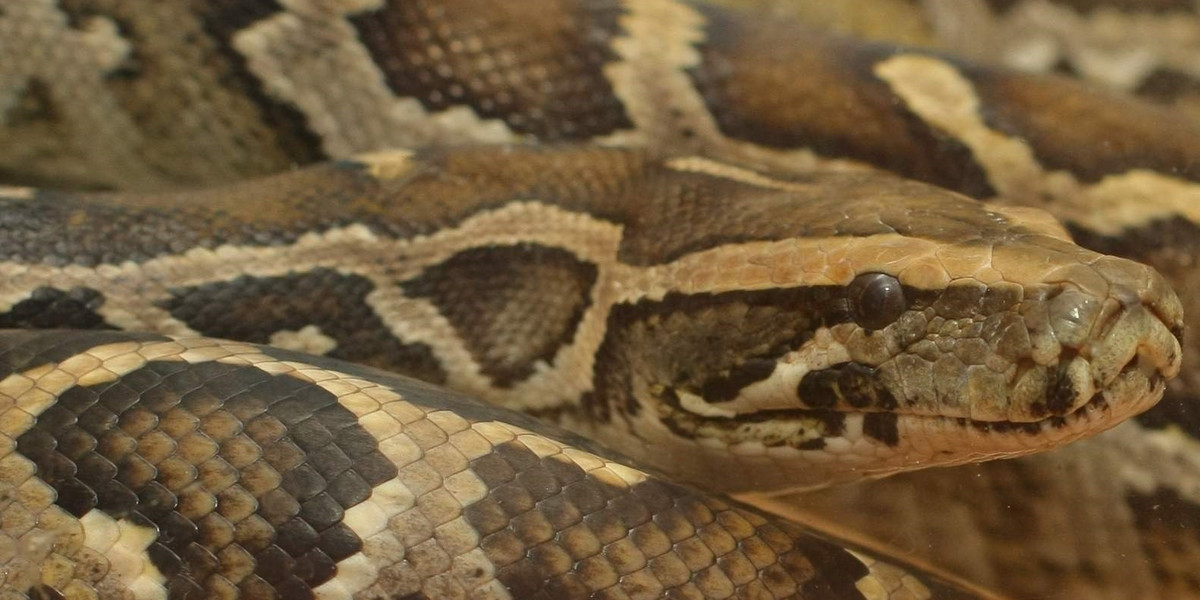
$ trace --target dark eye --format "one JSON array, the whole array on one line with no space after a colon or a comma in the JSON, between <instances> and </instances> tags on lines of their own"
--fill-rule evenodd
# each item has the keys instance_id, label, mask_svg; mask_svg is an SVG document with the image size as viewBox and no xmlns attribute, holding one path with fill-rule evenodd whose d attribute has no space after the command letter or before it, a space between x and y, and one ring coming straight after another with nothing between
<instances>
[{"instance_id":1,"label":"dark eye","mask_svg":"<svg viewBox=\"0 0 1200 600\"><path fill-rule=\"evenodd\" d=\"M878 330L884 328L897 320L907 308L907 303L902 286L896 278L882 273L868 273L857 276L846 289L852 317L856 323L869 330Z\"/></svg>"}]
</instances>

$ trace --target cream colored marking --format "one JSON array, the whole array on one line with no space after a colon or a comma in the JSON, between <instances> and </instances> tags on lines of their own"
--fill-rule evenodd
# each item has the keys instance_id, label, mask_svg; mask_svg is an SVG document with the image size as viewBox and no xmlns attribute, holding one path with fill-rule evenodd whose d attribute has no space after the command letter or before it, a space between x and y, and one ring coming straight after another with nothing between
<instances>
[{"instance_id":1,"label":"cream colored marking","mask_svg":"<svg viewBox=\"0 0 1200 600\"><path fill-rule=\"evenodd\" d=\"M777 150L729 139L721 133L703 98L693 84L686 70L700 65L701 58L696 46L704 41L705 18L693 8L675 0L623 0L625 10L619 21L623 34L612 41L612 50L623 60L605 65L605 73L635 129L627 131L618 131L598 139L599 144L627 147L669 148L677 152L686 149L705 152L709 156L737 157L754 163L767 164L789 172L807 171L820 164L835 168L858 168L844 161L821 159L808 149Z\"/></svg>"},{"instance_id":2,"label":"cream colored marking","mask_svg":"<svg viewBox=\"0 0 1200 600\"><path fill-rule=\"evenodd\" d=\"M721 138L718 129L702 98L684 71L701 63L695 45L703 41L704 17L692 8L671 0L626 0L624 14L618 19L624 35L613 39L613 51L624 60L605 65L605 74L636 128L634 132L618 132L604 139L607 143L645 146L672 145L680 141L682 129L689 128L700 138L709 140Z\"/></svg>"},{"instance_id":3,"label":"cream colored marking","mask_svg":"<svg viewBox=\"0 0 1200 600\"><path fill-rule=\"evenodd\" d=\"M268 341L269 345L285 349L317 355L324 355L337 347L337 340L324 334L320 327L313 325L307 325L297 331L287 330L279 331L271 335Z\"/></svg>"},{"instance_id":4,"label":"cream colored marking","mask_svg":"<svg viewBox=\"0 0 1200 600\"><path fill-rule=\"evenodd\" d=\"M369 173L378 180L384 181L398 179L411 172L415 165L412 152L405 150L387 150L378 152L357 155L353 159L366 165Z\"/></svg>"},{"instance_id":5,"label":"cream colored marking","mask_svg":"<svg viewBox=\"0 0 1200 600\"><path fill-rule=\"evenodd\" d=\"M1143 226L1155 221L1178 215L1200 223L1200 185L1149 170L1135 169L1122 174L1109 175L1096 184L1082 185L1067 171L1045 171L1024 141L990 129L979 113L980 102L970 82L950 64L930 56L901 54L877 63L875 74L885 80L913 111L929 122L951 134L968 146L988 174L991 183L1004 200L1041 206L1046 198L1052 198L1056 216L1102 234L1116 234L1126 228Z\"/></svg>"},{"instance_id":6,"label":"cream colored marking","mask_svg":"<svg viewBox=\"0 0 1200 600\"><path fill-rule=\"evenodd\" d=\"M932 592L920 581L895 566L877 560L872 556L851 550L846 550L869 569L869 573L855 583L856 587L868 600L895 600L899 598L906 598L914 600L929 600L932 596Z\"/></svg>"},{"instance_id":7,"label":"cream colored marking","mask_svg":"<svg viewBox=\"0 0 1200 600\"><path fill-rule=\"evenodd\" d=\"M1083 200L1056 207L1063 219L1069 220L1097 233L1113 235L1121 232L1123 228L1145 226L1155 221L1180 216L1194 223L1200 223L1200 184L1179 179L1147 170L1136 169L1120 175L1111 175L1086 188L1086 196Z\"/></svg>"},{"instance_id":8,"label":"cream colored marking","mask_svg":"<svg viewBox=\"0 0 1200 600\"><path fill-rule=\"evenodd\" d=\"M979 114L980 103L970 82L951 65L937 58L913 54L900 54L877 63L874 69L875 74L888 83L913 111L934 125L952 134L969 147L988 173L990 181L1001 196L1026 197L1036 195L1040 190L1028 188L1029 184L1042 182L1043 171L1026 142L990 129Z\"/></svg>"},{"instance_id":9,"label":"cream colored marking","mask_svg":"<svg viewBox=\"0 0 1200 600\"><path fill-rule=\"evenodd\" d=\"M684 410L703 417L722 418L732 418L739 415L736 411L721 407L706 401L698 395L682 390L677 392L680 403L680 407Z\"/></svg>"},{"instance_id":10,"label":"cream colored marking","mask_svg":"<svg viewBox=\"0 0 1200 600\"><path fill-rule=\"evenodd\" d=\"M355 30L346 19L356 13L376 8L378 1L289 0L283 3L288 10L259 21L233 35L232 44L247 60L248 66L271 96L299 107L308 118L309 125L322 138L324 151L337 158L384 148L429 146L434 144L511 143L520 139L502 120L482 119L466 106L459 106L430 114L416 98L397 98L386 85L386 78L359 40ZM338 86L328 86L329 81L338 81Z\"/></svg>"},{"instance_id":11,"label":"cream colored marking","mask_svg":"<svg viewBox=\"0 0 1200 600\"><path fill-rule=\"evenodd\" d=\"M30 200L34 199L36 192L36 188L22 187L16 187L0 185L0 197L19 200ZM0 114L2 114L3 110L0 110Z\"/></svg>"},{"instance_id":12,"label":"cream colored marking","mask_svg":"<svg viewBox=\"0 0 1200 600\"><path fill-rule=\"evenodd\" d=\"M108 568L107 577L127 589L139 600L157 600L167 598L166 577L155 567L146 550L157 538L156 528L138 526L126 519L115 520L99 510L90 511L81 518L85 534L84 545L108 558Z\"/></svg>"},{"instance_id":13,"label":"cream colored marking","mask_svg":"<svg viewBox=\"0 0 1200 600\"><path fill-rule=\"evenodd\" d=\"M667 166L678 171L700 173L720 179L725 179L756 187L775 190L811 193L815 187L811 184L799 183L772 178L752 170L698 156L675 158L667 161Z\"/></svg>"},{"instance_id":14,"label":"cream colored marking","mask_svg":"<svg viewBox=\"0 0 1200 600\"><path fill-rule=\"evenodd\" d=\"M1025 0L1005 9L1003 16L993 13L985 0L925 0L925 10L942 46L962 56L986 63L998 63L1024 71L1049 72L1066 60L1087 79L1130 91L1135 89L1157 70L1168 69L1200 78L1200 66L1194 58L1200 54L1200 20L1187 11L1156 12L1101 9L1083 14L1045 0Z\"/></svg>"}]
</instances>

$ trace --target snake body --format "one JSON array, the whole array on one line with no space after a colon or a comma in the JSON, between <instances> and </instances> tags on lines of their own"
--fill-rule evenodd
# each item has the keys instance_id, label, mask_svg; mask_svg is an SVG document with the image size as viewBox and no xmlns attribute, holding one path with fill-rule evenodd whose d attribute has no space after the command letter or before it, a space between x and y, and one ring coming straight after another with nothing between
<instances>
[{"instance_id":1,"label":"snake body","mask_svg":"<svg viewBox=\"0 0 1200 600\"><path fill-rule=\"evenodd\" d=\"M198 191L84 194L0 187L0 321L7 374L0 382L3 434L4 593L55 597L730 597L901 597L961 594L918 568L905 572L751 509L662 481L660 475L720 492L807 488L910 469L1037 452L1110 427L1150 407L1180 368L1183 314L1195 291L1177 296L1155 269L1071 244L1149 261L1181 284L1191 272L1169 237L1146 241L1148 228L1190 228L1200 137L1165 111L1070 82L966 65L929 53L854 42L714 7L660 0L482 5L470 2L116 2L0 3L0 106L10 107L0 123L25 141L0 152L0 166L19 180L152 190L243 178L326 157L343 160L267 178ZM550 421L618 449L633 461L523 418L349 363L198 335L297 349L420 377ZM1186 366L1154 420L1174 424L1194 373ZM28 327L139 330L151 335L34 333ZM1103 133L1122 143L1077 151ZM436 144L435 150L356 152ZM985 205L927 184L994 201ZM1069 117L1087 113L1092 130Z\"/></svg>"}]
</instances>

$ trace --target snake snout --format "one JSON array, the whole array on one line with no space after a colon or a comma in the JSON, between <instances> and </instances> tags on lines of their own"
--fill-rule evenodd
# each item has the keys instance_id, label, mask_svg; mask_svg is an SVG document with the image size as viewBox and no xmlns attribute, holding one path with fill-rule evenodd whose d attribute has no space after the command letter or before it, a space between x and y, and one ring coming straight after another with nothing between
<instances>
[{"instance_id":1,"label":"snake snout","mask_svg":"<svg viewBox=\"0 0 1200 600\"><path fill-rule=\"evenodd\" d=\"M1151 406L1160 398L1164 382L1179 373L1181 355L1182 309L1178 297L1159 273L1144 265L1116 257L1098 256L1059 268L1043 280L1041 290L1029 295L1030 302L1020 310L1030 338L1028 360L1046 370L1027 368L1018 388L1037 388L1023 381L1041 382L1039 393L1018 395L1019 400L1010 405L1008 418L1017 421L1034 421L1071 415L1089 406L1105 404L1113 409L1104 420L1109 426Z\"/></svg>"},{"instance_id":2,"label":"snake snout","mask_svg":"<svg viewBox=\"0 0 1200 600\"><path fill-rule=\"evenodd\" d=\"M1156 271L1144 265L1112 257L1104 257L1091 265L1104 281L1102 285L1080 285L1074 281L1062 283L1059 294L1050 300L1051 328L1061 346L1054 383L1047 390L1045 406L1048 415L1064 416L1094 405L1104 404L1113 409L1106 426L1151 407L1160 398L1166 380L1178 375L1181 363L1182 307L1176 294Z\"/></svg>"},{"instance_id":3,"label":"snake snout","mask_svg":"<svg viewBox=\"0 0 1200 600\"><path fill-rule=\"evenodd\" d=\"M1114 257L1105 257L1095 264L1098 272L1110 282L1109 293L1098 316L1098 322L1088 348L1101 382L1108 385L1119 375L1141 365L1137 370L1151 369L1164 378L1172 378L1179 373L1182 358L1183 310L1178 296L1159 273L1150 267Z\"/></svg>"}]
</instances>

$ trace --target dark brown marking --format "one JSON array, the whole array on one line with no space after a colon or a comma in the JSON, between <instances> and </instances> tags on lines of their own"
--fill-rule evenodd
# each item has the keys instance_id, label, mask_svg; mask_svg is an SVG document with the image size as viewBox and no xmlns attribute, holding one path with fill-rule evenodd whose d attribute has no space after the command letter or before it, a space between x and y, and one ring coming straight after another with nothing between
<instances>
[{"instance_id":1,"label":"dark brown marking","mask_svg":"<svg viewBox=\"0 0 1200 600\"><path fill-rule=\"evenodd\" d=\"M814 408L830 408L841 405L843 410L871 408L881 410L891 410L899 406L894 396L881 381L877 369L852 361L831 366L827 368L810 371L803 376L798 386L798 394L802 402Z\"/></svg>"},{"instance_id":2,"label":"dark brown marking","mask_svg":"<svg viewBox=\"0 0 1200 600\"><path fill-rule=\"evenodd\" d=\"M0 122L7 127L16 128L43 122L54 123L60 120L59 112L48 88L40 79L32 78L17 99L0 117Z\"/></svg>"},{"instance_id":3,"label":"dark brown marking","mask_svg":"<svg viewBox=\"0 0 1200 600\"><path fill-rule=\"evenodd\" d=\"M116 99L141 131L153 132L153 140L131 149L148 165L179 183L212 183L277 172L296 164L307 164L325 158L320 139L307 127L306 118L294 105L269 96L264 85L248 69L245 58L232 45L232 37L241 30L282 10L276 0L199 0L139 6L118 2L97 3L84 0L61 0L60 7L76 24L98 16L115 23L123 39L131 44L131 57L105 80ZM177 115L188 110L205 118L180 119ZM214 107L214 98L223 99L228 105ZM211 152L212 143L223 146L222 152ZM220 109L220 119L212 118L215 111Z\"/></svg>"},{"instance_id":4,"label":"dark brown marking","mask_svg":"<svg viewBox=\"0 0 1200 600\"><path fill-rule=\"evenodd\" d=\"M1099 9L1113 9L1118 11L1134 13L1162 13L1178 11L1189 13L1196 13L1196 6L1192 0L1053 0L1052 4L1062 5L1075 11L1086 14ZM996 12L1002 14L1007 12L1014 7L1026 2L1026 0L984 0Z\"/></svg>"},{"instance_id":5,"label":"dark brown marking","mask_svg":"<svg viewBox=\"0 0 1200 600\"><path fill-rule=\"evenodd\" d=\"M1146 559L1162 586L1161 590L1164 597L1185 597L1200 592L1200 578L1190 566L1200 559L1200 534L1196 528L1200 520L1200 507L1194 502L1181 496L1174 490L1160 488L1151 493L1130 492L1126 498Z\"/></svg>"},{"instance_id":6,"label":"dark brown marking","mask_svg":"<svg viewBox=\"0 0 1200 600\"><path fill-rule=\"evenodd\" d=\"M0 329L34 328L39 329L80 329L84 330L107 329L117 329L105 321L97 311L104 301L103 295L94 289L83 287L75 287L65 291L51 287L40 287L32 291L28 297L14 304L8 312L0 312Z\"/></svg>"},{"instance_id":7,"label":"dark brown marking","mask_svg":"<svg viewBox=\"0 0 1200 600\"><path fill-rule=\"evenodd\" d=\"M980 432L1002 434L1021 433L1029 435L1038 435L1042 433L1042 423L1047 423L1053 427L1059 427L1066 422L1060 417L1054 417L1045 421L1039 422L982 421L962 418L954 420L961 425L971 427Z\"/></svg>"},{"instance_id":8,"label":"dark brown marking","mask_svg":"<svg viewBox=\"0 0 1200 600\"><path fill-rule=\"evenodd\" d=\"M426 344L405 344L394 337L387 326L367 303L366 297L376 288L371 281L359 275L343 274L330 269L318 268L306 272L277 277L239 277L231 280L172 290L170 298L159 305L194 330L209 336L258 343L269 343L272 335L281 331L297 331L312 324L337 342L337 346L328 352L329 356L397 372L435 383L445 381L445 373Z\"/></svg>"},{"instance_id":9,"label":"dark brown marking","mask_svg":"<svg viewBox=\"0 0 1200 600\"><path fill-rule=\"evenodd\" d=\"M875 77L871 70L875 62L896 52L899 48L834 38L787 19L753 19L719 7L701 6L708 21L706 40L700 45L702 64L688 71L725 136L778 148L810 148L825 156L858 159L921 180L982 197L994 195L986 176L966 146L925 123L921 118L907 110L886 84Z\"/></svg>"},{"instance_id":10,"label":"dark brown marking","mask_svg":"<svg viewBox=\"0 0 1200 600\"><path fill-rule=\"evenodd\" d=\"M350 17L360 39L384 74L387 84L397 96L415 98L434 113L457 105L466 106L484 119L503 119L512 130L545 140L582 139L633 127L604 74L604 66L618 59L609 46L619 30L620 3L614 0L600 0L583 3L558 0L540 0L498 5L476 0L448 0L435 5L388 0L382 9Z\"/></svg>"},{"instance_id":11,"label":"dark brown marking","mask_svg":"<svg viewBox=\"0 0 1200 600\"><path fill-rule=\"evenodd\" d=\"M841 290L824 286L790 289L691 295L669 294L660 301L642 301L636 304L615 306L609 316L607 334L597 354L594 387L585 407L596 418L607 421L614 409L620 411L634 391L635 372L646 378L648 384L680 389L699 395L705 383L730 372L750 356L753 361L771 360L802 345L819 327L850 320L844 302L835 302Z\"/></svg>"},{"instance_id":12,"label":"dark brown marking","mask_svg":"<svg viewBox=\"0 0 1200 600\"><path fill-rule=\"evenodd\" d=\"M373 487L396 476L397 470L377 449L375 439L358 425L357 419L328 392L293 377L271 375L253 368L215 363L153 362L117 381L68 389L17 441L17 451L37 465L37 476L57 490L57 504L77 517L93 509L158 530L159 536L146 552L173 589L197 589L211 595L209 575L217 567L210 558L244 551L253 556L252 570L284 598L311 598L311 588L334 576L336 563L358 551L362 542L341 520L345 510L365 500ZM232 418L243 424L242 431L214 439L207 434ZM194 512L216 494L219 498L216 513ZM154 417L148 430L139 424L139 413ZM230 526L237 530L236 539L220 531ZM245 464L240 474L226 465ZM220 473L232 474L228 482Z\"/></svg>"},{"instance_id":13,"label":"dark brown marking","mask_svg":"<svg viewBox=\"0 0 1200 600\"><path fill-rule=\"evenodd\" d=\"M1048 387L1046 397L1045 408L1051 415L1061 416L1070 412L1076 401L1077 393L1074 385L1062 366L1054 372L1052 385ZM1061 356L1059 364L1064 366L1069 359L1067 356Z\"/></svg>"},{"instance_id":14,"label":"dark brown marking","mask_svg":"<svg viewBox=\"0 0 1200 600\"><path fill-rule=\"evenodd\" d=\"M430 267L416 277L400 284L409 296L429 299L454 327L485 374L500 388L511 387L532 375L538 362L551 363L560 348L571 343L584 313L591 304L591 293L598 271L595 265L581 261L565 250L530 244L477 248L464 251L439 264Z\"/></svg>"},{"instance_id":15,"label":"dark brown marking","mask_svg":"<svg viewBox=\"0 0 1200 600\"><path fill-rule=\"evenodd\" d=\"M896 413L868 413L864 415L863 426L863 432L866 436L877 440L889 446L893 447L899 444L899 434L897 426L898 416Z\"/></svg>"},{"instance_id":16,"label":"dark brown marking","mask_svg":"<svg viewBox=\"0 0 1200 600\"><path fill-rule=\"evenodd\" d=\"M838 402L836 389L838 374L836 370L819 369L808 372L802 377L797 389L797 393L800 401L811 408L820 409L827 409L835 407Z\"/></svg>"},{"instance_id":17,"label":"dark brown marking","mask_svg":"<svg viewBox=\"0 0 1200 600\"><path fill-rule=\"evenodd\" d=\"M1148 75L1134 91L1139 96L1163 103L1168 103L1180 98L1192 97L1200 93L1200 79L1189 74L1169 69L1157 69Z\"/></svg>"}]
</instances>

